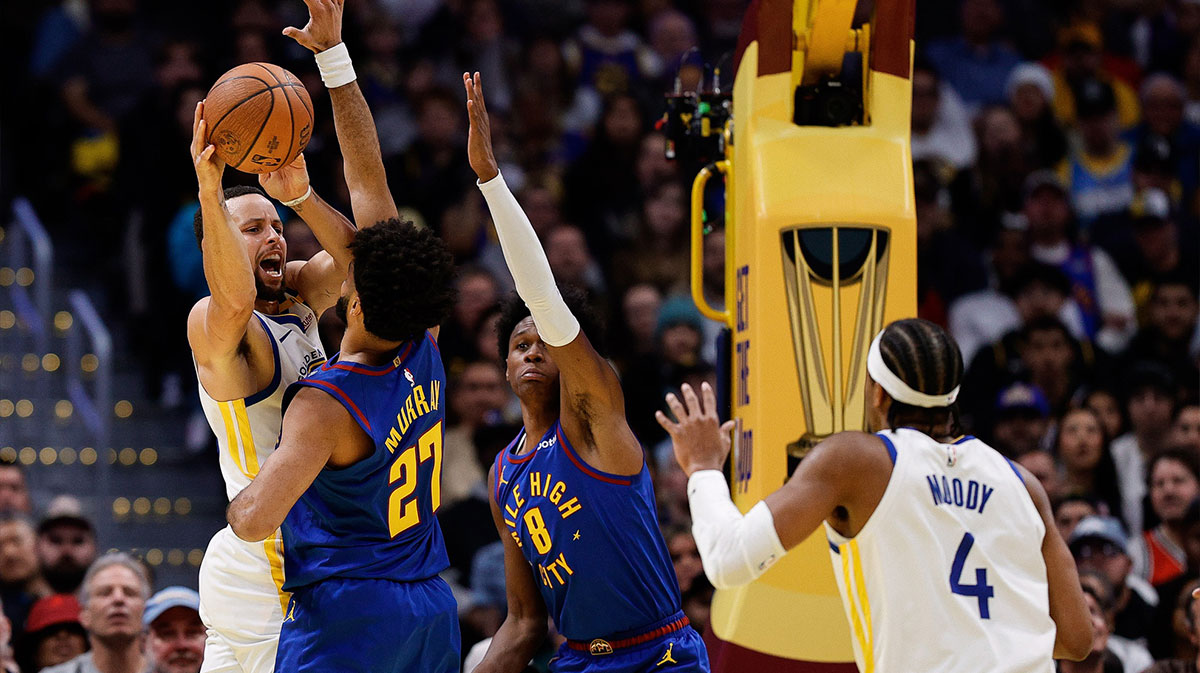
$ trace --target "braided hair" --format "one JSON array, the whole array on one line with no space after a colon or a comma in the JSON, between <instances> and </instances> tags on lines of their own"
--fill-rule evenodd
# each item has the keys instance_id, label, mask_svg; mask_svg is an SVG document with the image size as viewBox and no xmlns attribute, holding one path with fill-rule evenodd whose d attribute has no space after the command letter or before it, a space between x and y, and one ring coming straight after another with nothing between
<instances>
[{"instance_id":1,"label":"braided hair","mask_svg":"<svg viewBox=\"0 0 1200 673\"><path fill-rule=\"evenodd\" d=\"M944 329L932 322L921 319L904 319L892 323L885 328L879 343L880 354L886 366L913 390L930 395L944 395L960 385L964 371L962 357L956 342ZM958 423L957 403L946 407L924 408L893 400L887 415L888 425L893 428L908 426L927 431L949 424L951 434L957 433Z\"/></svg>"}]
</instances>

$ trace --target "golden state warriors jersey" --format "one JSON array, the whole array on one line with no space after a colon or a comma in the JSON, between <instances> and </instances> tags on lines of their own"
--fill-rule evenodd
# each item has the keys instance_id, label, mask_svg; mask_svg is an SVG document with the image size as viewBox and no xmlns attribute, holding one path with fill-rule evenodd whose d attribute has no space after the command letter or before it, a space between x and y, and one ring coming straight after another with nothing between
<instances>
[{"instance_id":1,"label":"golden state warriors jersey","mask_svg":"<svg viewBox=\"0 0 1200 673\"><path fill-rule=\"evenodd\" d=\"M218 442L220 468L226 485L227 497L231 500L250 483L262 464L277 445L282 425L282 404L284 392L289 385L303 377L327 360L318 335L316 314L295 297L288 295L292 302L288 313L272 315L254 311L255 318L260 321L270 337L275 364L273 379L264 389L246 398L217 402L199 385L199 393L203 410Z\"/></svg>"},{"instance_id":2,"label":"golden state warriors jersey","mask_svg":"<svg viewBox=\"0 0 1200 673\"><path fill-rule=\"evenodd\" d=\"M878 433L894 462L892 475L877 508L857 536L847 539L825 524L834 572L851 631L859 671L926 671L1052 672L1055 626L1049 615L1047 573L1041 550L1046 528L1016 468L1010 461L978 439L968 436L949 444L940 443L920 432L906 428Z\"/></svg>"}]
</instances>

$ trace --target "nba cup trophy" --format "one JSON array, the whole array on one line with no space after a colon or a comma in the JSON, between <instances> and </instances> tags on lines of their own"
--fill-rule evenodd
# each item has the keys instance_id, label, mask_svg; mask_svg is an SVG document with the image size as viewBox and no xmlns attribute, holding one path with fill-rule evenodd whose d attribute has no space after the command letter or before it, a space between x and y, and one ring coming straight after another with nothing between
<instances>
[{"instance_id":1,"label":"nba cup trophy","mask_svg":"<svg viewBox=\"0 0 1200 673\"><path fill-rule=\"evenodd\" d=\"M865 428L866 353L872 338L887 322L916 315L915 223L910 142L911 65L914 0L875 0L872 15L856 17L856 0L754 0L743 23L731 100L719 91L668 97L668 153L708 165L698 173L693 187L692 294L703 314L728 326L723 344L722 399L736 423L730 478L734 501L744 511L781 485L812 446L834 432ZM825 533L818 531L753 584L715 594L708 638L713 671L854 671L851 637L868 637L869 619L847 624L830 564ZM725 178L726 271L724 311L713 309L705 300L700 283L703 217L708 180L719 173Z\"/></svg>"}]
</instances>

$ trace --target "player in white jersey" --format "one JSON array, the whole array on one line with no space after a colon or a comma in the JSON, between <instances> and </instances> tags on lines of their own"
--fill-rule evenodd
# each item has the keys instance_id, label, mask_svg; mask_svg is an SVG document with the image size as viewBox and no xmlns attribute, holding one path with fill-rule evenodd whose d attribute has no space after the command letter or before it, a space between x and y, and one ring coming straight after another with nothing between
<instances>
[{"instance_id":1,"label":"player in white jersey","mask_svg":"<svg viewBox=\"0 0 1200 673\"><path fill-rule=\"evenodd\" d=\"M666 400L679 422L658 413L658 420L671 435L677 459L689 477L688 491L695 537L707 575L718 589L749 583L823 524L850 629L857 665L863 673L923 671L1053 672L1053 658L1083 659L1092 647L1090 622L1073 559L1054 526L1047 496L1035 477L976 438L955 436L957 393L963 365L956 345L944 330L930 322L915 319L893 322L874 339L867 357L869 422L879 433L843 432L822 441L806 456L787 483L743 515L733 504L721 468L730 447L730 424L718 427L712 387L702 386L703 404L689 386L683 387L684 402L670 394Z\"/></svg>"},{"instance_id":2,"label":"player in white jersey","mask_svg":"<svg viewBox=\"0 0 1200 673\"><path fill-rule=\"evenodd\" d=\"M286 245L275 206L260 191L245 187L222 190L223 166L207 143L201 103L196 110L192 153L200 189L201 210L195 226L211 296L200 300L188 316L188 335L196 365L203 409L219 441L221 467L230 500L249 484L278 441L282 423L281 405L284 389L326 359L317 336L317 318L337 301L351 258L347 245L353 240L355 226L311 191L302 156L290 166L259 177L266 194L284 203L302 217L325 249L308 261L286 263ZM200 571L201 616L208 631L202 672L209 673L269 673L273 670L284 611L282 545L278 532L263 542L240 541L227 526L211 540ZM345 176L356 221L363 227L397 216L387 184L374 123L347 61L338 76L349 79L330 91L336 130L345 160ZM335 32L320 37L340 43L340 5Z\"/></svg>"}]
</instances>

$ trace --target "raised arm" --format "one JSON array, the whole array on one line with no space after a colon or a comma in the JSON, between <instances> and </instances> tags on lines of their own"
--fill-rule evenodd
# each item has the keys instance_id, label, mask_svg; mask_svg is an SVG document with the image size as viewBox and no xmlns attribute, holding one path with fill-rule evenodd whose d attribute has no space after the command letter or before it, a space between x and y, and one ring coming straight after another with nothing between
<instances>
[{"instance_id":1,"label":"raised arm","mask_svg":"<svg viewBox=\"0 0 1200 673\"><path fill-rule=\"evenodd\" d=\"M328 88L332 104L336 131L343 155L345 176L350 195L354 220L361 229L397 216L397 210L388 186L376 129L370 110L355 79L353 68L341 35L344 0L304 0L310 12L310 20L302 30L290 26L282 32L316 54L322 77Z\"/></svg>"},{"instance_id":2,"label":"raised arm","mask_svg":"<svg viewBox=\"0 0 1200 673\"><path fill-rule=\"evenodd\" d=\"M188 320L188 339L200 367L223 369L236 359L253 313L257 293L254 276L243 235L233 222L223 196L222 180L224 164L215 153L215 147L206 141L207 134L206 123L203 119L203 101L195 109L191 153L198 182L203 232L202 245L203 271L212 296L201 300L192 310Z\"/></svg>"},{"instance_id":3,"label":"raised arm","mask_svg":"<svg viewBox=\"0 0 1200 673\"><path fill-rule=\"evenodd\" d=\"M505 523L497 503L489 496L489 501L493 519L503 544L505 555L505 574L508 611L504 621L496 633L483 660L475 669L475 673L515 673L524 670L547 633L547 612L534 580L532 569L522 554ZM487 479L488 484L495 484L495 468L494 465Z\"/></svg>"},{"instance_id":4,"label":"raised arm","mask_svg":"<svg viewBox=\"0 0 1200 673\"><path fill-rule=\"evenodd\" d=\"M298 291L305 301L318 315L335 303L339 295L341 283L345 280L351 258L348 247L354 237L355 227L349 220L312 190L304 156L300 154L292 163L274 172L259 174L260 185L269 196L292 208L306 223L324 249L309 260L290 262L286 268L285 285Z\"/></svg>"},{"instance_id":5,"label":"raised arm","mask_svg":"<svg viewBox=\"0 0 1200 673\"><path fill-rule=\"evenodd\" d=\"M593 347L558 290L545 253L530 222L501 176L493 154L490 129L480 78L477 72L474 77L464 74L469 121L468 154L471 165L479 178L479 186L488 204L505 259L518 293L529 309L541 339L548 347L559 370L562 392L562 422L568 437L593 465L610 472L632 475L641 469L643 458L640 446L625 421L623 394L615 372Z\"/></svg>"},{"instance_id":6,"label":"raised arm","mask_svg":"<svg viewBox=\"0 0 1200 673\"><path fill-rule=\"evenodd\" d=\"M1074 559L1057 529L1048 497L1038 479L1024 467L1013 463L1019 472L1044 524L1045 531L1041 550L1046 567L1049 590L1049 613L1056 626L1056 638L1054 648L1054 658L1082 661L1090 653L1092 645L1092 632L1089 613L1082 590Z\"/></svg>"},{"instance_id":7,"label":"raised arm","mask_svg":"<svg viewBox=\"0 0 1200 673\"><path fill-rule=\"evenodd\" d=\"M234 498L227 511L227 519L235 534L245 541L260 541L272 535L282 524L288 512L328 463L337 443L350 435L357 427L349 428L353 423L345 409L331 397L318 389L305 387L297 393L285 412L279 444L249 485Z\"/></svg>"},{"instance_id":8,"label":"raised arm","mask_svg":"<svg viewBox=\"0 0 1200 673\"><path fill-rule=\"evenodd\" d=\"M849 512L848 533L857 532L882 495L891 472L891 463L879 438L863 433L839 433L818 444L805 458L788 481L743 515L731 501L728 484L721 470L730 449L731 422L719 425L714 391L706 382L701 388L702 401L688 384L682 387L683 401L671 393L666 400L677 420L673 421L660 411L655 413L657 420L670 435L677 460L688 477L688 497L693 520L693 532L706 574L717 589L743 585L759 577L787 551L808 537L841 506Z\"/></svg>"}]
</instances>

